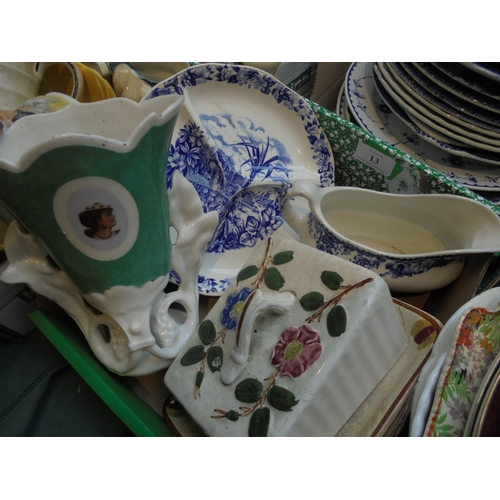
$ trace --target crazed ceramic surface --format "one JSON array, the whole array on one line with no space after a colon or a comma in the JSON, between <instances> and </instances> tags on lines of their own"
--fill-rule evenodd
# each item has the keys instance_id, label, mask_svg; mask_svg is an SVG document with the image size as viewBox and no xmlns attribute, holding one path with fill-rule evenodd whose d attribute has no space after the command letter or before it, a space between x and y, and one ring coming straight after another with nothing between
<instances>
[{"instance_id":1,"label":"crazed ceramic surface","mask_svg":"<svg viewBox=\"0 0 500 500\"><path fill-rule=\"evenodd\" d=\"M323 186L333 185L334 179L333 155L328 141L312 110L305 100L271 75L255 68L233 65L209 64L192 67L157 85L144 99L149 100L164 95L176 94L185 96L185 104L175 128L169 155L167 185L173 172L180 171L195 187L206 211L214 210L219 213L220 222L207 249L207 254L200 273L200 293L217 296L226 288L258 242L282 228L283 222L280 210L280 200L292 179L305 178Z\"/></svg>"},{"instance_id":2,"label":"crazed ceramic surface","mask_svg":"<svg viewBox=\"0 0 500 500\"><path fill-rule=\"evenodd\" d=\"M374 274L364 269L291 240L275 235L259 246L198 329L198 333L178 356L165 375L165 384L174 394L176 399L205 431L209 436L335 435L342 426L394 364L406 347L405 336L385 283ZM268 304L253 317L250 311L263 296Z\"/></svg>"}]
</instances>

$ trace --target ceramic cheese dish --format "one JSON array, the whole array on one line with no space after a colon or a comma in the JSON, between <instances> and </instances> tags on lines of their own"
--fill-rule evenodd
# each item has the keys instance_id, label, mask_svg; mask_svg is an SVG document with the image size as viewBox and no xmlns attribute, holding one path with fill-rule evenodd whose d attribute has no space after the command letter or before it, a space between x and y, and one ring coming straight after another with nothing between
<instances>
[{"instance_id":1,"label":"ceramic cheese dish","mask_svg":"<svg viewBox=\"0 0 500 500\"><path fill-rule=\"evenodd\" d=\"M261 243L244 265L237 276L199 326L198 331L186 345L166 372L165 385L208 436L334 436L383 378L405 350L407 341L385 281L371 271L293 240L275 235Z\"/></svg>"}]
</instances>

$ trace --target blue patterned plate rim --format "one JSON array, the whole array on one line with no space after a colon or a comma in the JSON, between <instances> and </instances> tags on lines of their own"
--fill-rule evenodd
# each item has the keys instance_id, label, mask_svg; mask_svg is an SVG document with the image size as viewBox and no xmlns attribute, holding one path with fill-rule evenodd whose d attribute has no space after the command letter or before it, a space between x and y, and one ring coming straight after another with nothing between
<instances>
[{"instance_id":1,"label":"blue patterned plate rim","mask_svg":"<svg viewBox=\"0 0 500 500\"><path fill-rule=\"evenodd\" d=\"M500 63L490 63L468 62L461 62L460 64L473 71L488 78L497 82L500 82Z\"/></svg>"},{"instance_id":2,"label":"blue patterned plate rim","mask_svg":"<svg viewBox=\"0 0 500 500\"><path fill-rule=\"evenodd\" d=\"M378 79L392 97L406 112L408 116L418 127L429 135L445 143L454 144L461 148L466 148L470 147L493 152L500 153L500 140L475 134L467 129L453 123L441 116L433 112L433 110L422 105L402 88L397 85L385 63L375 63L373 67ZM431 128L430 131L425 125ZM454 141L459 141L457 145Z\"/></svg>"},{"instance_id":3,"label":"blue patterned plate rim","mask_svg":"<svg viewBox=\"0 0 500 500\"><path fill-rule=\"evenodd\" d=\"M496 140L500 140L500 133L480 127L475 123L470 122L478 122L472 118L459 112L443 103L439 106L433 103L433 96L413 80L403 68L396 63L376 63L380 66L383 65L391 75L398 88L411 96L425 107L431 109L447 121L463 129L466 129L480 137L485 137Z\"/></svg>"},{"instance_id":4,"label":"blue patterned plate rim","mask_svg":"<svg viewBox=\"0 0 500 500\"><path fill-rule=\"evenodd\" d=\"M500 133L500 115L482 109L474 106L466 101L455 96L438 85L433 82L424 72L424 67L421 63L391 63L401 76L405 78L405 82L413 87L416 91L421 93L428 100L438 107L458 118L464 122L472 124L480 128L492 131L496 133ZM430 74L428 67L435 68L431 65L427 65L425 69Z\"/></svg>"},{"instance_id":5,"label":"blue patterned plate rim","mask_svg":"<svg viewBox=\"0 0 500 500\"><path fill-rule=\"evenodd\" d=\"M194 185L200 197L205 212L215 210L219 213L220 221L203 260L198 281L200 294L218 296L223 293L260 240L275 232L293 238L293 233L283 221L279 202L292 180L307 177L322 186L334 185L333 155L329 142L312 109L305 99L268 73L252 67L227 64L207 63L189 67L152 88L143 100L169 94L184 94L186 99L173 133L169 154L167 174L167 188L174 170L180 170ZM172 269L171 280L176 283L181 282L178 274Z\"/></svg>"},{"instance_id":6,"label":"blue patterned plate rim","mask_svg":"<svg viewBox=\"0 0 500 500\"><path fill-rule=\"evenodd\" d=\"M472 189L487 192L500 192L500 169L480 161L458 156L442 150L428 142L422 143L421 135L407 125L389 108L376 89L373 80L373 62L355 62L350 67L346 75L344 91L347 103L348 110L356 124L369 132L446 175L450 178Z\"/></svg>"},{"instance_id":7,"label":"blue patterned plate rim","mask_svg":"<svg viewBox=\"0 0 500 500\"><path fill-rule=\"evenodd\" d=\"M416 74L415 79L420 76L424 78L423 85L428 85L438 98L446 102L457 109L462 111L466 114L484 122L494 125L500 126L500 117L497 111L488 107L482 107L473 102L468 101L462 96L458 96L445 86L443 79L446 75L439 70L439 65L419 62L417 63L410 63L412 67L417 69L420 75ZM402 63L406 69L409 63ZM455 80L451 79L452 83Z\"/></svg>"},{"instance_id":8,"label":"blue patterned plate rim","mask_svg":"<svg viewBox=\"0 0 500 500\"><path fill-rule=\"evenodd\" d=\"M443 71L441 63L411 63L414 65L434 82L436 83L446 91L468 102L475 107L483 108L494 113L500 113L500 101L489 97L480 92L478 92L450 77L447 73Z\"/></svg>"},{"instance_id":9,"label":"blue patterned plate rim","mask_svg":"<svg viewBox=\"0 0 500 500\"><path fill-rule=\"evenodd\" d=\"M489 152L470 147L469 148L455 144L444 142L423 130L414 123L408 115L394 100L386 91L378 80L377 74L374 74L374 83L379 94L396 116L425 140L445 151L447 151L458 156L462 156L467 158L474 159L495 165L500 165L500 153Z\"/></svg>"}]
</instances>

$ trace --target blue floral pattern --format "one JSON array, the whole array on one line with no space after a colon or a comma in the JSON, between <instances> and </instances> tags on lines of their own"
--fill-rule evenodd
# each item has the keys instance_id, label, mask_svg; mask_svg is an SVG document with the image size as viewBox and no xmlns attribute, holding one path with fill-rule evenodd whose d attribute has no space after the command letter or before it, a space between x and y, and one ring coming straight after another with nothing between
<instances>
[{"instance_id":1,"label":"blue floral pattern","mask_svg":"<svg viewBox=\"0 0 500 500\"><path fill-rule=\"evenodd\" d=\"M270 136L262 125L246 117L225 113L215 115L199 113L196 124L193 118L179 124L170 146L167 170L167 189L171 187L173 173L178 170L193 184L201 200L205 212L218 211L220 222L207 248L207 253L220 253L252 247L283 225L280 202L293 176L293 160L285 145L279 138ZM270 97L300 118L312 152L312 158L316 165L319 185L329 186L334 184L334 168L332 154L328 140L311 108L303 98L266 73L253 68L241 66L211 64L192 67L167 80L153 89L146 99L171 94L184 94L186 88L198 86L213 81L255 89Z\"/></svg>"},{"instance_id":2,"label":"blue floral pattern","mask_svg":"<svg viewBox=\"0 0 500 500\"><path fill-rule=\"evenodd\" d=\"M221 313L221 324L229 330L235 330L241 313L247 299L252 292L252 288L246 286L235 293L228 295L225 306Z\"/></svg>"},{"instance_id":3,"label":"blue floral pattern","mask_svg":"<svg viewBox=\"0 0 500 500\"><path fill-rule=\"evenodd\" d=\"M322 222L310 212L308 222L309 234L316 240L316 248L330 254L345 258L350 261L363 267L371 270L383 277L387 277L395 279L417 275L428 271L433 268L445 266L456 260L456 257L450 256L436 256L435 258L423 257L411 257L399 256L395 259L361 249L345 240L339 238L333 233L326 229Z\"/></svg>"}]
</instances>

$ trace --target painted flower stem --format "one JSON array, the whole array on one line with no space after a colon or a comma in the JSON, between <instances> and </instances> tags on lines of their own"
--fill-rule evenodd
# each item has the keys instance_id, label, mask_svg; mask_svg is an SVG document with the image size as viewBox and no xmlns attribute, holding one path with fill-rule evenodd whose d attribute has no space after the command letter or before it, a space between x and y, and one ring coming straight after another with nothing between
<instances>
[{"instance_id":1,"label":"painted flower stem","mask_svg":"<svg viewBox=\"0 0 500 500\"><path fill-rule=\"evenodd\" d=\"M258 289L263 281L266 270L271 258L270 251L271 253L272 239L268 237L264 260L259 270L259 273L257 278L251 285L254 289Z\"/></svg>"},{"instance_id":2,"label":"painted flower stem","mask_svg":"<svg viewBox=\"0 0 500 500\"><path fill-rule=\"evenodd\" d=\"M352 291L363 286L368 283L373 281L373 278L367 278L352 285L348 286L340 293L336 296L326 302L314 313L306 319L306 323L311 323L317 320L320 321L323 313L326 309L332 305L336 305L341 299L343 297Z\"/></svg>"},{"instance_id":3,"label":"painted flower stem","mask_svg":"<svg viewBox=\"0 0 500 500\"><path fill-rule=\"evenodd\" d=\"M239 417L245 417L249 415L254 412L258 408L262 408L265 402L268 393L271 388L275 385L275 381L280 372L278 368L273 374L264 380L269 381L269 382L266 388L262 393L258 401L252 407L240 406L239 409L242 413L238 413ZM221 419L226 418L228 411L219 409L213 409L218 415L212 415L211 418L216 419Z\"/></svg>"}]
</instances>

